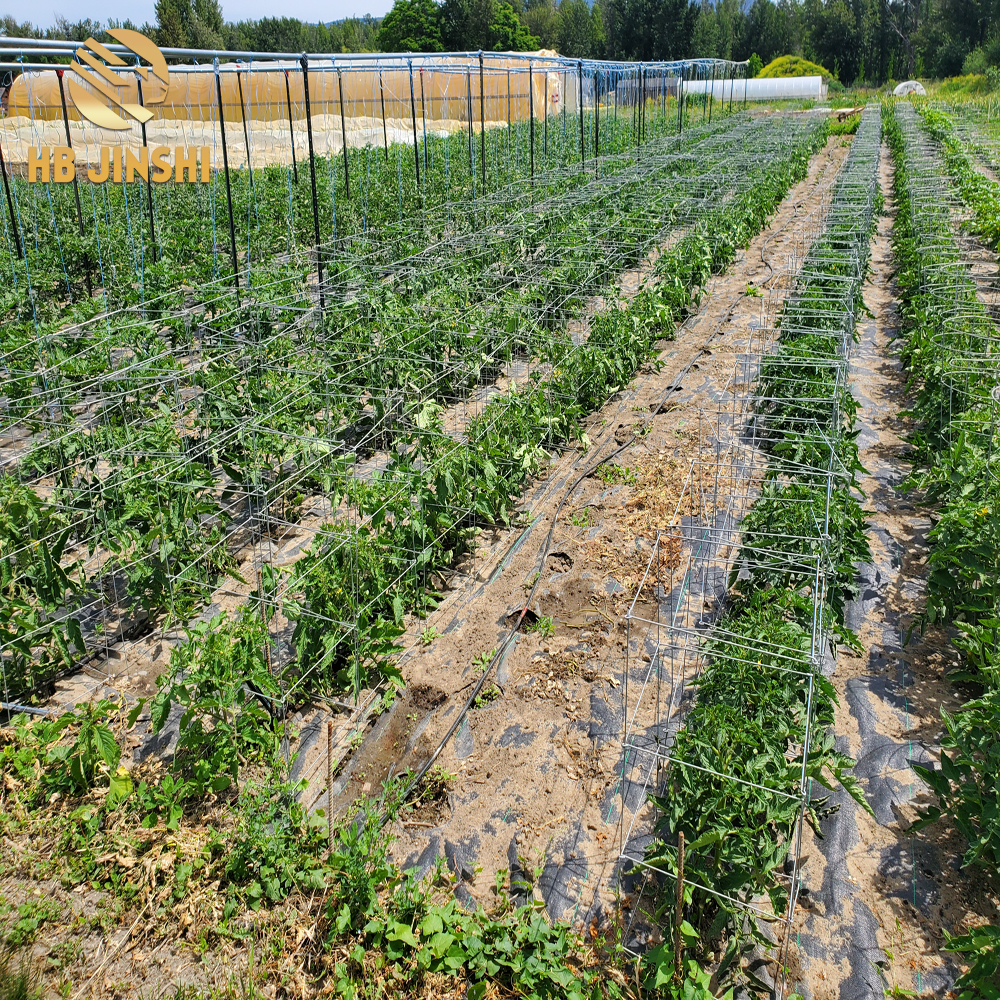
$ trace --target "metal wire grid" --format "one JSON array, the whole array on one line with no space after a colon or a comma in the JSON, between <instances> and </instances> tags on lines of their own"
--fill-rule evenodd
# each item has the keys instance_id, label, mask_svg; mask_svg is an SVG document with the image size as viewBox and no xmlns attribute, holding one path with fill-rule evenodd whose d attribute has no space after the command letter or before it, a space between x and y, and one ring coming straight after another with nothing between
<instances>
[{"instance_id":1,"label":"metal wire grid","mask_svg":"<svg viewBox=\"0 0 1000 1000\"><path fill-rule=\"evenodd\" d=\"M922 251L919 257L921 288L931 298L931 310L939 328L933 338L935 380L945 389L936 393L939 399L938 428L946 447L964 438L991 457L995 444L1000 373L1000 343L995 324L1000 315L1000 287L995 260L976 240L963 236L958 227L968 218L968 211L952 192L938 144L921 128L919 115L910 103L898 102L894 111L905 141L905 159L913 229ZM948 106L959 126L956 130L974 156L976 151L994 163L1000 142L980 113ZM991 462L986 460L986 476L992 475Z\"/></svg>"},{"instance_id":2,"label":"metal wire grid","mask_svg":"<svg viewBox=\"0 0 1000 1000\"><path fill-rule=\"evenodd\" d=\"M237 317L222 309L205 324L200 305L186 312L196 336L192 344L169 348L161 340L158 352L141 357L133 333L145 333L153 344L152 325L133 311L100 318L77 328L72 335L92 344L75 358L16 373L11 355L4 359L14 378L32 382L32 409L14 419L5 414L0 440L12 439L9 467L42 494L54 498L56 483L74 478L89 461L105 471L116 465L126 468L148 423L136 415L140 401L161 401L172 421L182 421L199 392L193 376L222 361L242 362L230 378L249 375L282 376L304 372L333 398L344 393L335 376L352 365L352 356L325 337L315 338L317 310L309 301L280 299L268 305L264 315L274 315L276 328L226 326ZM704 176L672 178L688 153L653 149L616 185L606 178L588 182L596 207L589 209L595 220L590 233L605 237L607 277L613 279L624 263L613 254L615 219L602 207L631 186L643 211L638 260L696 221L700 214L746 184L752 166L766 157L776 155L807 128L793 121L760 126L742 119L726 135L705 131ZM411 419L418 404L401 399L351 445L322 425L301 436L275 426L286 411L280 405L253 420L220 425L210 442L198 442L158 474L164 484L189 477L192 464L240 434L250 442L267 437L293 443L299 437L312 452L302 474L324 469L338 452L344 461L376 449L395 423ZM234 495L223 509L232 519L231 531L217 545L252 544L256 567L276 560L276 533L303 529L313 539L323 531L317 522L332 516L356 529L363 521L355 510L314 509L312 525L295 524L282 514L297 487L263 479L239 491L223 476L217 479L216 491L230 490ZM127 440L116 449L94 447L94 454L79 456L42 475L26 474L23 460L27 444L48 438L57 453L80 427L92 431L111 415L117 415ZM89 576L106 582L87 607L92 622L123 620L126 611L117 592L117 581L130 564L99 548L90 555ZM481 394L477 400L443 396L443 402L468 413L479 413L488 396ZM454 254L475 253L489 231L450 244ZM105 630L104 639L90 631L89 640L107 656L113 637ZM68 369L94 361L96 375L79 380ZM587 193L579 188L566 197L575 207L588 205ZM342 290L343 302L357 302L364 290L355 286ZM571 314L577 288L566 287L561 305ZM441 366L441 357L410 357L430 370ZM433 397L442 374L428 380L424 397ZM547 206L553 212L571 210L567 203L554 198ZM442 328L462 323L460 311L440 322ZM554 256L535 264L537 275L559 260ZM329 622L330 629L353 630L354 622ZM418 270L412 258L399 267L405 275ZM544 336L544 325L534 321L532 337ZM461 420L457 420L455 435L442 441L461 440ZM276 609L278 594L264 598ZM716 172L722 162L729 164L727 174ZM358 336L365 335L364 321L359 321ZM105 358L114 371L101 371ZM499 281L493 291L499 295L505 288ZM163 365L149 372L149 361Z\"/></svg>"},{"instance_id":3,"label":"metal wire grid","mask_svg":"<svg viewBox=\"0 0 1000 1000\"><path fill-rule=\"evenodd\" d=\"M691 686L705 668L706 640L728 637L720 624L730 586L749 574L741 529L742 518L751 508L765 480L808 482L812 492L825 491L824 524L814 523L815 535L793 539L806 554L811 537L825 540L812 555L790 555L786 537L755 532L754 554L773 568L803 582L813 601L809 654L753 639L755 665L799 677L807 692L806 729L801 754L804 769L795 794L756 785L735 774L710 771L718 779L799 801L788 866L774 875L788 887L787 912L776 914L765 898L732 896L686 878L684 883L785 928L777 938L781 978L798 893L802 835L808 794L804 768L813 736L814 678L831 652L822 611L837 560L839 539L830 537L831 503L848 503L854 473L839 462L837 441L848 425L839 407L847 386L861 284L866 271L871 224L878 201L878 167L881 133L878 109L868 109L826 213L824 234L814 243L796 277L795 290L781 313L780 341L767 323L752 333L737 363L708 440L714 455L693 462L672 524L658 533L647 568L628 613L621 776L620 872L641 876L626 933L626 946L637 954L658 932L642 906L643 895L662 879L676 881L677 874L646 861L646 849L654 839L647 831L655 812L648 797L664 794L671 768L696 766L673 755L673 746L692 702ZM827 366L833 374L828 391L817 397L796 398L803 410L783 426L824 443L829 460L811 467L764 454L762 446L771 435L767 418L773 404L789 400L786 392L761 393L769 361L806 334L831 339ZM830 327L828 310L809 308L810 290L818 285L830 293L832 274L839 321Z\"/></svg>"}]
</instances>

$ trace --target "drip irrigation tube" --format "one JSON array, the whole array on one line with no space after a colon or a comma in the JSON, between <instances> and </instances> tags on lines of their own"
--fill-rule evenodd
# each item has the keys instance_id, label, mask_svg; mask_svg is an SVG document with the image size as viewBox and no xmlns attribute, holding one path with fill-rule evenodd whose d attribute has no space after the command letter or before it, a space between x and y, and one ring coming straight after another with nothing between
<instances>
[{"instance_id":1,"label":"drip irrigation tube","mask_svg":"<svg viewBox=\"0 0 1000 1000\"><path fill-rule=\"evenodd\" d=\"M449 729L430 756L419 769L407 785L399 802L405 802L419 785L428 771L462 723L494 669L505 657L514 643L527 611L533 600L541 579L540 571L548 557L561 511L578 486L602 465L610 461L633 444L639 438L639 431L634 431L632 435L609 454L587 466L565 491L552 517L552 521L540 554L534 582L517 619L487 665ZM709 344L719 332L719 326L676 375L645 422L643 428L648 427L659 414L666 402L678 388L681 381L688 373L693 365L708 351ZM733 308L747 292L742 292L737 295L724 315ZM381 821L383 825L390 818L384 812ZM525 535L521 535L515 544L519 544Z\"/></svg>"}]
</instances>

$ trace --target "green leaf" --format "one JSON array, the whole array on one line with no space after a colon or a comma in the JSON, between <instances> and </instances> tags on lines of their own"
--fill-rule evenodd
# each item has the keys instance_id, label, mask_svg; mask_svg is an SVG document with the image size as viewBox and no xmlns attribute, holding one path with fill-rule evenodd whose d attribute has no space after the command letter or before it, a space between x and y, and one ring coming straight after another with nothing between
<instances>
[{"instance_id":1,"label":"green leaf","mask_svg":"<svg viewBox=\"0 0 1000 1000\"><path fill-rule=\"evenodd\" d=\"M117 773L110 777L109 790L106 800L106 807L110 810L115 809L119 803L125 800L131 793L133 789L133 783L130 775L124 768L120 768Z\"/></svg>"},{"instance_id":2,"label":"green leaf","mask_svg":"<svg viewBox=\"0 0 1000 1000\"><path fill-rule=\"evenodd\" d=\"M127 717L127 728L130 729L134 726L146 703L147 699L141 698L129 713Z\"/></svg>"},{"instance_id":3,"label":"green leaf","mask_svg":"<svg viewBox=\"0 0 1000 1000\"><path fill-rule=\"evenodd\" d=\"M418 947L418 943L410 926L401 922L395 921L390 926L388 933L386 935L386 940L392 942L402 942L414 948Z\"/></svg>"},{"instance_id":4,"label":"green leaf","mask_svg":"<svg viewBox=\"0 0 1000 1000\"><path fill-rule=\"evenodd\" d=\"M110 728L103 724L97 724L94 729L100 755L109 768L117 768L121 754L121 750Z\"/></svg>"},{"instance_id":5,"label":"green leaf","mask_svg":"<svg viewBox=\"0 0 1000 1000\"><path fill-rule=\"evenodd\" d=\"M428 940L428 946L436 959L442 958L456 939L454 935L443 932L437 932Z\"/></svg>"},{"instance_id":6,"label":"green leaf","mask_svg":"<svg viewBox=\"0 0 1000 1000\"><path fill-rule=\"evenodd\" d=\"M79 621L75 617L70 617L65 620L67 633L70 639L81 655L86 654L87 650L82 634Z\"/></svg>"}]
</instances>

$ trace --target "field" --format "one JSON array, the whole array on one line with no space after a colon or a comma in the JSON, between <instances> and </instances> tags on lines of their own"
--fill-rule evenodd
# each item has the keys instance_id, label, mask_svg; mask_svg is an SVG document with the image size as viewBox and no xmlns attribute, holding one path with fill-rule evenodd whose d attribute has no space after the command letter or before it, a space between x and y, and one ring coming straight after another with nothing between
<instances>
[{"instance_id":1,"label":"field","mask_svg":"<svg viewBox=\"0 0 1000 1000\"><path fill-rule=\"evenodd\" d=\"M841 121L827 109L679 100L665 87L645 103L609 97L576 113L423 134L334 152L217 170L208 184L92 184L68 185L29 184L14 162L5 222L0 449L0 648L3 676L0 996L425 997L995 996L1000 949L1000 653L1000 540L996 459L1000 122L989 102L879 101Z\"/></svg>"}]
</instances>

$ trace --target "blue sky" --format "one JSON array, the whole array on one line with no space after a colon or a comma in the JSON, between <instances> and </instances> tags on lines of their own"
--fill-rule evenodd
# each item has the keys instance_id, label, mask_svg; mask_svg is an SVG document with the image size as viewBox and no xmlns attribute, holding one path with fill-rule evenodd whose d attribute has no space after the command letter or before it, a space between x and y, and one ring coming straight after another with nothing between
<instances>
[{"instance_id":1,"label":"blue sky","mask_svg":"<svg viewBox=\"0 0 1000 1000\"><path fill-rule=\"evenodd\" d=\"M223 0L223 13L226 20L231 21L269 16L295 16L307 21L331 21L350 16L359 16L369 13L380 17L392 6L392 0L284 0L277 8L272 0ZM108 18L129 19L140 25L154 20L154 0L103 0L99 3L89 0L55 0L51 7L43 0L30 8L16 4L21 10L0 7L0 11L12 13L17 20L29 19L38 26L49 27L59 15L73 22L88 17L96 17L105 22Z\"/></svg>"}]
</instances>

